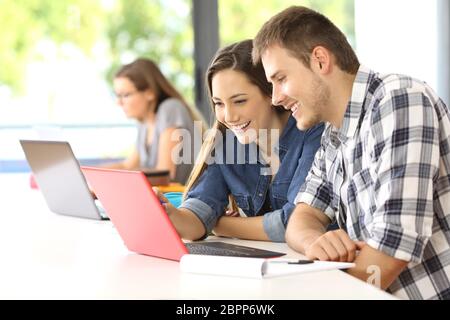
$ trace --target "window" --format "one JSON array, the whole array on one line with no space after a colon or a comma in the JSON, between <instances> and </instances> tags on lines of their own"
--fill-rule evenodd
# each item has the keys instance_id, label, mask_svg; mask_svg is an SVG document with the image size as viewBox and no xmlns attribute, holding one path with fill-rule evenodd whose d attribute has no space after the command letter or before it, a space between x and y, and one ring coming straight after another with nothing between
<instances>
[{"instance_id":1,"label":"window","mask_svg":"<svg viewBox=\"0 0 450 320\"><path fill-rule=\"evenodd\" d=\"M23 153L18 142L18 138L35 138L39 132L42 137L62 137L71 143L78 158L124 157L133 146L135 139L135 126L116 105L110 84L113 73L122 64L130 62L139 56L151 57L158 63L164 73L185 96L187 100L192 101L193 71L193 37L190 0L161 1L129 0L57 0L23 1L8 0L0 2L0 20L5 27L0 29L0 86L0 171L14 171L24 169Z\"/></svg>"},{"instance_id":2,"label":"window","mask_svg":"<svg viewBox=\"0 0 450 320\"><path fill-rule=\"evenodd\" d=\"M354 0L288 0L219 0L220 41L222 46L241 40L254 37L263 24L275 14L292 5L302 5L318 11L330 18L346 35L353 46L354 42Z\"/></svg>"},{"instance_id":3,"label":"window","mask_svg":"<svg viewBox=\"0 0 450 320\"><path fill-rule=\"evenodd\" d=\"M379 0L375 2L362 0L355 0L356 26L356 38L357 52L361 63L377 72L386 73L399 73L409 75L425 81L437 91L438 71L438 47L437 0L398 0L394 1L384 0Z\"/></svg>"}]
</instances>

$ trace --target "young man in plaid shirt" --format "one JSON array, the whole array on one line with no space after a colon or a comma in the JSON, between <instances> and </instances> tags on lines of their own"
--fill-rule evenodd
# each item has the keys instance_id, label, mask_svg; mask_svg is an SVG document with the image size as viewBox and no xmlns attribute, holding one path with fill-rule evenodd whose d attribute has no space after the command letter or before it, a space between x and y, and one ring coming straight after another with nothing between
<instances>
[{"instance_id":1,"label":"young man in plaid shirt","mask_svg":"<svg viewBox=\"0 0 450 320\"><path fill-rule=\"evenodd\" d=\"M348 270L350 274L365 281L373 279L373 272L377 270L381 287L401 298L422 299L450 299L450 123L449 110L429 86L422 82L403 75L381 75L361 66L353 50L340 30L321 14L303 7L290 7L270 19L259 32L254 41L253 61L262 60L267 78L273 85L273 103L291 110L299 129L305 130L321 122L327 123L322 139L322 143L307 178L296 199L297 206L288 223L286 239L291 247L312 259L355 262L356 267ZM327 232L326 226L336 219L341 229Z\"/></svg>"}]
</instances>

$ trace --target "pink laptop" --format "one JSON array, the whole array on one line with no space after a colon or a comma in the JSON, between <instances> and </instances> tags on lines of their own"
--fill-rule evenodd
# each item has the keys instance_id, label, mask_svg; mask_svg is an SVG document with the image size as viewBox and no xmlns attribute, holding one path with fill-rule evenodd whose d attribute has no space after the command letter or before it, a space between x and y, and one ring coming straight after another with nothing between
<instances>
[{"instance_id":1,"label":"pink laptop","mask_svg":"<svg viewBox=\"0 0 450 320\"><path fill-rule=\"evenodd\" d=\"M118 170L89 167L82 167L83 172L89 184L98 197L110 219L129 250L141 254L179 261L183 255L189 253L250 257L260 257L268 258L285 255L283 253L236 245L219 242L206 242L183 243L145 175L139 171Z\"/></svg>"}]
</instances>

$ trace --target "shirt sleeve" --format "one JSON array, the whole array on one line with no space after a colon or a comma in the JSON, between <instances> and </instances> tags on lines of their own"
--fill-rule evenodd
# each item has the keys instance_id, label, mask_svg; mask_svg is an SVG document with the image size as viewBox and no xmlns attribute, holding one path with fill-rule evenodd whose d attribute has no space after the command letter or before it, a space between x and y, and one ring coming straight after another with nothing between
<instances>
[{"instance_id":1,"label":"shirt sleeve","mask_svg":"<svg viewBox=\"0 0 450 320\"><path fill-rule=\"evenodd\" d=\"M223 215L225 207L228 205L228 198L229 190L219 166L216 163L211 165L208 165L193 188L189 191L185 200L180 207L188 209L198 216L205 227L206 231L206 234L210 233L217 223L218 219Z\"/></svg>"},{"instance_id":2,"label":"shirt sleeve","mask_svg":"<svg viewBox=\"0 0 450 320\"><path fill-rule=\"evenodd\" d=\"M323 130L323 125L319 125L309 130L308 130L303 141L303 148L295 172L288 189L287 200L286 204L280 209L265 214L263 220L264 230L270 239L275 242L285 242L285 236L286 226L295 206L294 201L300 187L304 183L306 175L311 167L316 152L320 146L321 137Z\"/></svg>"},{"instance_id":3,"label":"shirt sleeve","mask_svg":"<svg viewBox=\"0 0 450 320\"><path fill-rule=\"evenodd\" d=\"M369 228L370 238L367 243L372 247L390 256L407 261L420 262L427 242L431 236L434 210L433 205L433 180L438 175L439 157L439 141L438 120L434 108L427 97L422 92L414 92L412 88L393 91L376 106L372 114L368 145L372 161L371 171L374 172L375 198L376 208L373 214L373 220Z\"/></svg>"},{"instance_id":4,"label":"shirt sleeve","mask_svg":"<svg viewBox=\"0 0 450 320\"><path fill-rule=\"evenodd\" d=\"M190 120L191 122L187 109L179 99L169 98L162 102L159 107L157 113L157 127L159 132L163 132L165 129L172 128L186 128Z\"/></svg>"},{"instance_id":5,"label":"shirt sleeve","mask_svg":"<svg viewBox=\"0 0 450 320\"><path fill-rule=\"evenodd\" d=\"M328 127L322 136L321 145L318 151L316 152L313 163L309 172L294 201L294 204L304 203L322 211L329 217L332 222L335 221L335 212L331 205L332 199L333 189L327 178L326 171L325 156L326 158L326 135L329 133L330 127Z\"/></svg>"}]
</instances>

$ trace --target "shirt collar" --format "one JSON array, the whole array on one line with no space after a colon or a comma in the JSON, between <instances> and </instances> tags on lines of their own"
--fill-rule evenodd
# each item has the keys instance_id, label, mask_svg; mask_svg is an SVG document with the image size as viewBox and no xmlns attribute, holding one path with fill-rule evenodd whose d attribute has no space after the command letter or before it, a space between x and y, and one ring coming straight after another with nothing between
<instances>
[{"instance_id":1,"label":"shirt collar","mask_svg":"<svg viewBox=\"0 0 450 320\"><path fill-rule=\"evenodd\" d=\"M295 134L297 129L296 124L296 120L290 115L286 124L279 138L278 142L273 147L275 152L278 152L281 161L285 155L289 148L290 142L292 139L293 134ZM244 147L246 148L245 157L246 163L249 163L250 159L249 144ZM236 137L236 143L239 143Z\"/></svg>"},{"instance_id":2,"label":"shirt collar","mask_svg":"<svg viewBox=\"0 0 450 320\"><path fill-rule=\"evenodd\" d=\"M274 148L279 150L280 151L287 151L289 148L290 141L293 133L296 133L296 130L298 130L296 126L296 120L290 115L288 119L288 121L279 139L278 143L279 144L274 146Z\"/></svg>"},{"instance_id":3,"label":"shirt collar","mask_svg":"<svg viewBox=\"0 0 450 320\"><path fill-rule=\"evenodd\" d=\"M351 97L348 103L341 128L339 129L333 127L332 130L337 136L340 141L344 143L349 139L353 138L365 113L364 104L370 82L373 77L373 71L361 65L358 70L353 85Z\"/></svg>"}]
</instances>

